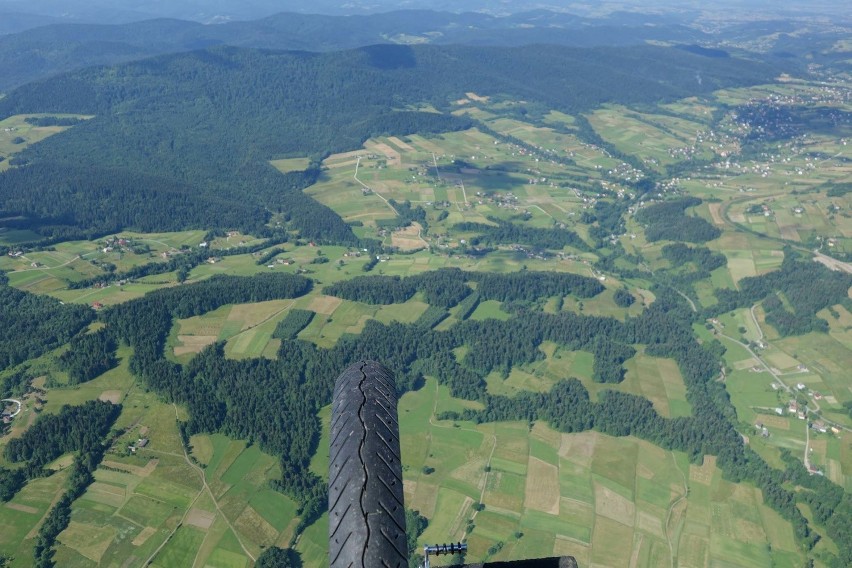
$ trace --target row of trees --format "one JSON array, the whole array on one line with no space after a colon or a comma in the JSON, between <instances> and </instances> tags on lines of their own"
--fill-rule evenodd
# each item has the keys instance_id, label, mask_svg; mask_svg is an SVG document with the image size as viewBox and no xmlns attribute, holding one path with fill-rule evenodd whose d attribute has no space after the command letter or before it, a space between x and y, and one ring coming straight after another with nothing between
<instances>
[{"instance_id":1,"label":"row of trees","mask_svg":"<svg viewBox=\"0 0 852 568\"><path fill-rule=\"evenodd\" d=\"M459 223L454 226L454 230L464 232L479 233L470 239L470 244L474 246L480 245L521 244L544 249L553 249L560 250L567 246L583 251L588 251L592 249L575 232L564 228L554 227L550 229L529 227L494 218L488 219L497 225L472 222Z\"/></svg>"},{"instance_id":2,"label":"row of trees","mask_svg":"<svg viewBox=\"0 0 852 568\"><path fill-rule=\"evenodd\" d=\"M452 268L427 272L419 275L403 278L396 276L363 276L336 283L324 288L325 293L346 299L373 304L384 304L403 303L420 291L430 305L445 308L454 306L470 295L472 291L467 282L475 282L478 298L488 300L533 302L541 298L559 295L574 295L580 298L589 298L601 293L604 288L595 278L569 273L527 271L511 273L469 272Z\"/></svg>"}]
</instances>

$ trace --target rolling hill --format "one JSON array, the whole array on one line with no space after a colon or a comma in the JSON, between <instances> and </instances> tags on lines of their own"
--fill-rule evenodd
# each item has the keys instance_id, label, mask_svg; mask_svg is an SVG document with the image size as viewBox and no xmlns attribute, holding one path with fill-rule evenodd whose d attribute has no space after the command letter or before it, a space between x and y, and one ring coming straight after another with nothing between
<instances>
[{"instance_id":1,"label":"rolling hill","mask_svg":"<svg viewBox=\"0 0 852 568\"><path fill-rule=\"evenodd\" d=\"M508 45L543 43L582 47L641 44L648 40L686 42L694 42L706 39L705 34L682 24L649 16L635 15L629 18L618 15L606 18L592 19L552 12L538 11L500 17L476 13L457 14L424 10L406 10L378 14L351 16L336 16L282 13L251 21L238 21L208 26L191 20L159 19L126 23L118 25L71 23L49 25L0 38L0 89L9 89L32 80L94 65L113 64L169 53L184 52L216 45L225 45L270 49L325 51L348 49L379 43L410 43Z\"/></svg>"},{"instance_id":2,"label":"rolling hill","mask_svg":"<svg viewBox=\"0 0 852 568\"><path fill-rule=\"evenodd\" d=\"M271 212L281 212L309 238L354 243L352 231L331 211L301 193L301 189L315 180L315 170L283 176L268 166L269 159L292 156L317 157L358 147L366 138L383 133L443 132L472 126L471 119L417 108L451 110L450 102L470 91L543 105L572 115L608 103L638 104L707 93L719 88L766 82L778 73L774 68L752 61L703 57L680 50L656 47L583 49L554 46L507 48L378 45L336 53L280 52L221 47L159 57L115 67L92 68L23 86L0 101L0 117L33 113L76 113L96 117L25 150L12 160L19 166L1 176L0 205L2 209L36 218L32 223L47 235L90 234L130 227L157 231L207 227L214 216L219 227L257 228L266 222ZM109 208L109 220L89 212Z\"/></svg>"}]
</instances>

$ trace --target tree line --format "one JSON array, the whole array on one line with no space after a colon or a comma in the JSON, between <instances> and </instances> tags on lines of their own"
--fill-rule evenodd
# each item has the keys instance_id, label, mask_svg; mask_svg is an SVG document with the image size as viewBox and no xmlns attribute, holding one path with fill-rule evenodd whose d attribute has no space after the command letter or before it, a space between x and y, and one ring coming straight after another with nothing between
<instances>
[{"instance_id":1,"label":"tree line","mask_svg":"<svg viewBox=\"0 0 852 568\"><path fill-rule=\"evenodd\" d=\"M402 278L397 276L363 276L336 283L324 288L325 293L346 299L372 304L388 304L401 303L409 300L420 291L430 305L445 308L452 307L470 295L472 291L467 282L476 282L478 298L488 300L532 302L541 298L557 295L574 295L580 298L591 298L603 291L604 287L595 279L585 276L567 273L528 271L501 274L497 273L465 271L454 268L425 272L419 275Z\"/></svg>"},{"instance_id":2,"label":"tree line","mask_svg":"<svg viewBox=\"0 0 852 568\"><path fill-rule=\"evenodd\" d=\"M560 250L567 246L583 251L591 251L590 247L573 231L561 227L543 228L529 227L494 218L488 218L496 225L472 222L457 223L454 227L455 231L477 233L478 235L470 239L470 244L476 246L483 244L487 245L510 244L521 244L544 249L553 249Z\"/></svg>"}]
</instances>

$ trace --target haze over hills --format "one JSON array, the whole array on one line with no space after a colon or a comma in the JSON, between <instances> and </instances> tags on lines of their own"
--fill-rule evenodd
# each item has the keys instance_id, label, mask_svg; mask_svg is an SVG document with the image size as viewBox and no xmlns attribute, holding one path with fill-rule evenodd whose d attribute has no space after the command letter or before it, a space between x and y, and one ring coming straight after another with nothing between
<instances>
[{"instance_id":1,"label":"haze over hills","mask_svg":"<svg viewBox=\"0 0 852 568\"><path fill-rule=\"evenodd\" d=\"M568 12L596 17L623 10L679 16L693 16L703 13L730 14L734 11L749 17L761 14L808 14L846 14L839 3L826 1L804 2L797 0L723 0L712 5L694 0L673 0L602 2L591 4L579 2L554 2L531 0L516 0L495 3L488 0L405 0L401 1L381 0L319 0L307 4L300 0L246 0L238 2L231 0L198 0L158 1L141 3L128 0L109 2L93 2L82 0L35 0L29 3L18 0L0 0L0 12L40 15L87 23L123 23L158 17L178 18L210 23L261 18L281 11L335 15L367 14L402 9L421 9L457 12L472 11L502 15L538 9Z\"/></svg>"},{"instance_id":2,"label":"haze over hills","mask_svg":"<svg viewBox=\"0 0 852 568\"><path fill-rule=\"evenodd\" d=\"M218 45L288 50L331 51L381 43L412 44L456 44L510 46L543 43L580 47L637 45L647 43L699 45L722 48L747 57L746 49L768 58L783 57L785 66L797 65L802 68L809 64L848 66L849 54L841 40L848 29L834 24L807 24L786 20L741 23L709 29L675 17L619 12L595 18L545 11L524 12L504 17L496 17L479 13L454 13L417 10L392 12L360 16L330 16L281 13L258 20L233 22L219 25L204 25L187 20L159 19L116 25L92 24L61 24L46 26L0 37L0 89L6 90L33 80L92 65L113 64L161 54L188 51Z\"/></svg>"},{"instance_id":3,"label":"haze over hills","mask_svg":"<svg viewBox=\"0 0 852 568\"><path fill-rule=\"evenodd\" d=\"M206 25L179 11L152 12L127 20L119 18L70 18L65 15L36 16L19 13L2 15L3 5L0 1L0 35L0 62L0 90L6 90L33 80L93 65L113 64L168 53L182 52L218 45L288 50L331 51L381 43L404 44L450 44L514 46L542 43L580 47L637 45L646 43L699 45L712 48L721 48L746 57L784 58L786 67L795 63L803 69L810 64L846 69L852 57L844 40L852 29L848 18L801 17L767 9L758 17L735 11L714 16L696 11L634 11L612 10L594 14L564 11L557 8L528 10L513 4L513 13L494 15L481 12L459 12L463 5L453 7L453 11L435 11L412 5L412 9L353 15L327 15L281 12L255 19L236 20Z\"/></svg>"},{"instance_id":4,"label":"haze over hills","mask_svg":"<svg viewBox=\"0 0 852 568\"><path fill-rule=\"evenodd\" d=\"M41 77L91 65L116 63L161 54L192 50L218 44L269 49L294 49L312 51L331 51L381 43L414 43L504 45L547 43L572 46L625 45L641 44L648 40L687 43L706 41L707 35L679 24L661 22L649 27L644 17L593 20L551 12L535 12L500 18L482 14L423 11L399 11L382 14L345 17L284 13L249 22L235 22L219 25L205 25L183 20L163 19L117 25L72 24L48 26L0 38L0 89L7 89Z\"/></svg>"}]
</instances>

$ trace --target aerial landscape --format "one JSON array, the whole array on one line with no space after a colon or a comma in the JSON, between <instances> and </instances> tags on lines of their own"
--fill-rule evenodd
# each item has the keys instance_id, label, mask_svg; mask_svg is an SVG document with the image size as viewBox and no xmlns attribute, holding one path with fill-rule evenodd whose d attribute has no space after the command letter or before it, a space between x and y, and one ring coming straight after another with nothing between
<instances>
[{"instance_id":1,"label":"aerial landscape","mask_svg":"<svg viewBox=\"0 0 852 568\"><path fill-rule=\"evenodd\" d=\"M467 554L432 560L432 566L570 556L582 567L852 567L852 14L831 2L726 0L713 7L686 0L586 3L492 2L183 1L165 2L0 1L0 567L329 567L329 459L334 381L352 362L381 361L395 376L409 566L419 567L424 544L465 542Z\"/></svg>"}]
</instances>

